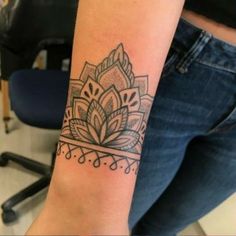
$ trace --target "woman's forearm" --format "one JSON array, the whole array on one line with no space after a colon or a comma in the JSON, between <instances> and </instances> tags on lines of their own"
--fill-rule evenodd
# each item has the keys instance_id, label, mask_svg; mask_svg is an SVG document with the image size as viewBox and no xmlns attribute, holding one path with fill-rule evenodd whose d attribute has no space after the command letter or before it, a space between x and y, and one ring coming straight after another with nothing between
<instances>
[{"instance_id":1,"label":"woman's forearm","mask_svg":"<svg viewBox=\"0 0 236 236\"><path fill-rule=\"evenodd\" d=\"M37 220L32 226L28 233L53 234L114 234L122 234L127 233L128 216L141 154L143 140L150 110L163 66L183 5L183 0L174 1L168 0L80 0L75 33L72 64L71 79L63 127L58 146L57 160L45 207ZM49 221L54 222L45 230L40 226L47 225Z\"/></svg>"}]
</instances>

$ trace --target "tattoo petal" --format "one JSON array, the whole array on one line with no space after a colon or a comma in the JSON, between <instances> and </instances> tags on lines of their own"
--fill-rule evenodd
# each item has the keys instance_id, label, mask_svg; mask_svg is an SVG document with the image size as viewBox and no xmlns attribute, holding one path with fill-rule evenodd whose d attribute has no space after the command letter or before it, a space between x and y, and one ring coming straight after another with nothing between
<instances>
[{"instance_id":1,"label":"tattoo petal","mask_svg":"<svg viewBox=\"0 0 236 236\"><path fill-rule=\"evenodd\" d=\"M115 87L113 86L110 87L110 88L103 93L99 100L99 102L108 116L110 114L114 111L120 108L121 106L121 100L119 95Z\"/></svg>"},{"instance_id":2,"label":"tattoo petal","mask_svg":"<svg viewBox=\"0 0 236 236\"><path fill-rule=\"evenodd\" d=\"M149 112L150 114L153 98L149 95L148 94L141 97L141 103L140 108L139 110L144 113L144 120L147 122L149 116Z\"/></svg>"},{"instance_id":3,"label":"tattoo petal","mask_svg":"<svg viewBox=\"0 0 236 236\"><path fill-rule=\"evenodd\" d=\"M148 76L137 76L136 78L135 76L134 85L132 86L137 87L139 88L140 95L142 96L148 93Z\"/></svg>"},{"instance_id":4,"label":"tattoo petal","mask_svg":"<svg viewBox=\"0 0 236 236\"><path fill-rule=\"evenodd\" d=\"M122 132L120 131L116 132L115 132L110 135L111 136L106 137L105 141L104 139L102 143L102 144L106 146L111 147L110 144L111 142L115 140L118 136L120 136Z\"/></svg>"},{"instance_id":5,"label":"tattoo petal","mask_svg":"<svg viewBox=\"0 0 236 236\"><path fill-rule=\"evenodd\" d=\"M141 153L142 149L142 145L139 140L136 145L132 148L133 149L128 150L134 153Z\"/></svg>"},{"instance_id":6,"label":"tattoo petal","mask_svg":"<svg viewBox=\"0 0 236 236\"><path fill-rule=\"evenodd\" d=\"M103 142L106 137L107 131L107 121L105 121L102 126L100 136L100 143L104 143Z\"/></svg>"},{"instance_id":7,"label":"tattoo petal","mask_svg":"<svg viewBox=\"0 0 236 236\"><path fill-rule=\"evenodd\" d=\"M123 107L115 111L108 117L107 122L108 127L107 130L107 135L110 135L112 133L123 130L125 127L127 122L128 116L128 111L127 107Z\"/></svg>"},{"instance_id":8,"label":"tattoo petal","mask_svg":"<svg viewBox=\"0 0 236 236\"><path fill-rule=\"evenodd\" d=\"M72 107L67 107L65 111L63 123L63 126L69 126L69 122L72 118Z\"/></svg>"},{"instance_id":9,"label":"tattoo petal","mask_svg":"<svg viewBox=\"0 0 236 236\"><path fill-rule=\"evenodd\" d=\"M144 140L146 129L147 125L145 121L143 121L140 129L140 142L143 142Z\"/></svg>"},{"instance_id":10,"label":"tattoo petal","mask_svg":"<svg viewBox=\"0 0 236 236\"><path fill-rule=\"evenodd\" d=\"M110 86L114 85L118 91L124 90L125 89L130 88L131 85L130 80L125 73L122 68L119 61L116 62L116 63L111 66L107 69L102 72L102 73L98 75L97 80L99 84L101 84L104 89L108 89ZM113 79L116 78L115 80Z\"/></svg>"},{"instance_id":11,"label":"tattoo petal","mask_svg":"<svg viewBox=\"0 0 236 236\"><path fill-rule=\"evenodd\" d=\"M144 113L138 112L131 112L133 113L129 113L129 115L127 125L127 129L137 131L137 133L140 129L142 125L144 115L142 114Z\"/></svg>"},{"instance_id":12,"label":"tattoo petal","mask_svg":"<svg viewBox=\"0 0 236 236\"><path fill-rule=\"evenodd\" d=\"M91 136L96 144L100 144L100 142L98 134L96 130L93 126L88 123L87 124L88 130Z\"/></svg>"},{"instance_id":13,"label":"tattoo petal","mask_svg":"<svg viewBox=\"0 0 236 236\"><path fill-rule=\"evenodd\" d=\"M83 82L77 79L76 80L71 79L70 81L68 93L68 99L69 97L67 104L67 106L72 106L73 100L76 97L80 97L80 93L83 86Z\"/></svg>"},{"instance_id":14,"label":"tattoo petal","mask_svg":"<svg viewBox=\"0 0 236 236\"><path fill-rule=\"evenodd\" d=\"M106 115L105 112L102 107L97 101L93 100L89 107L87 117L87 123L91 124L94 128L95 129L97 134L100 133L101 129L103 124L106 119Z\"/></svg>"},{"instance_id":15,"label":"tattoo petal","mask_svg":"<svg viewBox=\"0 0 236 236\"><path fill-rule=\"evenodd\" d=\"M82 98L75 98L73 101L73 118L80 119L86 121L87 113L89 105L88 101Z\"/></svg>"},{"instance_id":16,"label":"tattoo petal","mask_svg":"<svg viewBox=\"0 0 236 236\"><path fill-rule=\"evenodd\" d=\"M101 95L104 91L100 84L99 84L89 77L83 87L81 91L81 96L85 98L88 102L91 102L93 100L98 100Z\"/></svg>"},{"instance_id":17,"label":"tattoo petal","mask_svg":"<svg viewBox=\"0 0 236 236\"><path fill-rule=\"evenodd\" d=\"M71 131L69 126L64 126L62 129L61 134L65 136L71 136Z\"/></svg>"},{"instance_id":18,"label":"tattoo petal","mask_svg":"<svg viewBox=\"0 0 236 236\"><path fill-rule=\"evenodd\" d=\"M85 81L83 82L87 81L87 80L89 77L93 79L94 80L95 80L95 76L96 66L91 64L87 62L86 62L83 69L81 74L80 76L80 80Z\"/></svg>"},{"instance_id":19,"label":"tattoo petal","mask_svg":"<svg viewBox=\"0 0 236 236\"><path fill-rule=\"evenodd\" d=\"M139 134L136 132L134 131L126 130L121 133L119 132L118 132L119 134L116 139L107 143L106 145L110 147L122 150L128 150L134 147L137 143L139 139ZM114 133L113 134L114 136Z\"/></svg>"},{"instance_id":20,"label":"tattoo petal","mask_svg":"<svg viewBox=\"0 0 236 236\"><path fill-rule=\"evenodd\" d=\"M133 85L134 75L132 71L132 64L130 63L129 58L126 52L125 52L122 44L119 44L117 48L116 49L114 55L113 53L109 55L109 58L113 58L113 62L119 61L121 65L124 72L125 72L131 83L131 85Z\"/></svg>"},{"instance_id":21,"label":"tattoo petal","mask_svg":"<svg viewBox=\"0 0 236 236\"><path fill-rule=\"evenodd\" d=\"M131 88L133 89L129 89L121 91L120 94L122 102L122 106L128 106L128 108L129 112L138 111L140 106L140 98L139 89L137 88Z\"/></svg>"},{"instance_id":22,"label":"tattoo petal","mask_svg":"<svg viewBox=\"0 0 236 236\"><path fill-rule=\"evenodd\" d=\"M93 140L88 131L87 124L86 122L78 119L72 119L70 122L70 129L72 134L74 138L74 139L87 142L92 142Z\"/></svg>"}]
</instances>

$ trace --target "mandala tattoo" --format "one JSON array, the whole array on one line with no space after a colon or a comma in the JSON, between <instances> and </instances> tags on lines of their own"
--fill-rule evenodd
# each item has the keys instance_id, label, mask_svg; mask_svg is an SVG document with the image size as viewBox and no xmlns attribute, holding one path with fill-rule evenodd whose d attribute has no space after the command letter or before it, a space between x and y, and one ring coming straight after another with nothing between
<instances>
[{"instance_id":1,"label":"mandala tattoo","mask_svg":"<svg viewBox=\"0 0 236 236\"><path fill-rule=\"evenodd\" d=\"M96 66L86 62L79 79L71 80L68 97L68 101L61 136L59 141L57 154L63 156L67 159L76 158L79 164L89 163L96 167L103 165L107 165L112 170L122 169L127 174L131 172L137 174L142 146L148 117L153 99L148 93L148 76L135 76L132 70L132 66L122 44L115 48L100 64Z\"/></svg>"}]
</instances>

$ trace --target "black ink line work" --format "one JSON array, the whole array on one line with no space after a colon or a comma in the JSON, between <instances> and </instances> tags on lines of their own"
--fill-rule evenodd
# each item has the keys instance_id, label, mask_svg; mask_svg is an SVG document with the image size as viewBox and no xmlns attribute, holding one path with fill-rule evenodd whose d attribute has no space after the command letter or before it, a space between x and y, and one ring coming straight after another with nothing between
<instances>
[{"instance_id":1,"label":"black ink line work","mask_svg":"<svg viewBox=\"0 0 236 236\"><path fill-rule=\"evenodd\" d=\"M100 64L96 66L86 62L79 79L71 80L70 84L68 102L65 114L61 137L60 138L58 148L58 155L64 154L66 159L70 159L76 155L79 163L92 162L94 167L98 167L104 164L112 170L122 169L127 174L131 172L137 173L146 126L153 99L148 93L148 76L135 76L132 70L132 66L122 44L120 44Z\"/></svg>"}]
</instances>

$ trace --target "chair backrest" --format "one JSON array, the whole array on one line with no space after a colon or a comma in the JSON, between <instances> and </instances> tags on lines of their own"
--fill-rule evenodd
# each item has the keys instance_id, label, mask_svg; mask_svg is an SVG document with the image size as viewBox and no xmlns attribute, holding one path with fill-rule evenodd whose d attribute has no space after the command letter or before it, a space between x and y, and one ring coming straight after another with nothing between
<instances>
[{"instance_id":1,"label":"chair backrest","mask_svg":"<svg viewBox=\"0 0 236 236\"><path fill-rule=\"evenodd\" d=\"M69 55L70 54L72 45L77 9L78 5L78 0L10 0L7 5L0 10L0 43L1 65L1 71L2 79L7 79L13 72L17 70L31 68L31 67L36 56L39 51L48 47L55 49L55 46L58 45L58 50L60 56L62 50L64 54L67 49ZM53 53L57 51L53 49Z\"/></svg>"},{"instance_id":2,"label":"chair backrest","mask_svg":"<svg viewBox=\"0 0 236 236\"><path fill-rule=\"evenodd\" d=\"M19 52L37 46L42 46L45 44L61 44L65 43L72 44L73 37L78 0L10 0L8 4L0 10L0 43L15 52Z\"/></svg>"}]
</instances>

